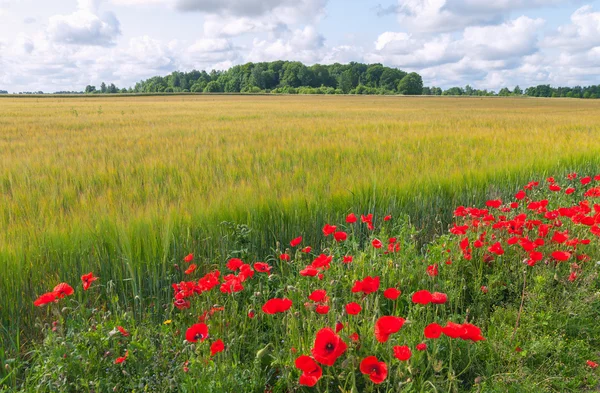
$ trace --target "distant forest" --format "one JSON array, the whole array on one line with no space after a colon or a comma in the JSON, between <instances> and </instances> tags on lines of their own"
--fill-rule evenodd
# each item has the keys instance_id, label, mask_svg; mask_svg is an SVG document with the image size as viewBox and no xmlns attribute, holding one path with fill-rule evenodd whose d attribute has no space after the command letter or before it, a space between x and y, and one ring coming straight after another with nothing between
<instances>
[{"instance_id":1,"label":"distant forest","mask_svg":"<svg viewBox=\"0 0 600 393\"><path fill-rule=\"evenodd\" d=\"M422 77L416 73L408 73L396 68L386 67L381 64L367 64L357 63L324 65L318 64L307 66L299 62L276 61L272 62L250 63L235 66L225 71L207 71L173 72L166 76L157 76L138 82L134 87L120 88L113 83L102 82L99 87L88 85L84 91L61 91L53 94L102 94L141 93L262 93L285 94L369 94L390 95L397 94L410 95L459 96L508 96L561 97L592 99L600 99L600 85L567 87L553 87L549 85L540 85L523 89L516 85L512 90L506 87L498 91L472 88L468 85L464 87L452 87L445 90L439 87L424 87ZM44 94L40 91L35 92L22 92L18 94ZM0 94L7 94L5 90L0 90Z\"/></svg>"}]
</instances>

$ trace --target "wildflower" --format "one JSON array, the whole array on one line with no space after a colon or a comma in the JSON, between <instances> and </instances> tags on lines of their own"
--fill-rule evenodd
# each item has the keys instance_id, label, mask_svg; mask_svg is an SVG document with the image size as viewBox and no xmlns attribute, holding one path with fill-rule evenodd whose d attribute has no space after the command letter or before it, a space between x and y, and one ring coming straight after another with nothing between
<instances>
[{"instance_id":1,"label":"wildflower","mask_svg":"<svg viewBox=\"0 0 600 393\"><path fill-rule=\"evenodd\" d=\"M382 343L387 342L390 335L395 333L399 331L405 323L405 319L400 317L390 316L383 316L376 321L374 330L375 336L378 342Z\"/></svg>"},{"instance_id":2,"label":"wildflower","mask_svg":"<svg viewBox=\"0 0 600 393\"><path fill-rule=\"evenodd\" d=\"M280 260L285 261L290 261L291 258L289 254L284 253L280 255Z\"/></svg>"},{"instance_id":3,"label":"wildflower","mask_svg":"<svg viewBox=\"0 0 600 393\"><path fill-rule=\"evenodd\" d=\"M266 263L262 262L257 262L255 263L254 264L254 268L257 272L262 273L270 273L272 267Z\"/></svg>"},{"instance_id":4,"label":"wildflower","mask_svg":"<svg viewBox=\"0 0 600 393\"><path fill-rule=\"evenodd\" d=\"M381 248L383 244L382 243L379 239L373 239L372 244L373 247L377 249Z\"/></svg>"},{"instance_id":5,"label":"wildflower","mask_svg":"<svg viewBox=\"0 0 600 393\"><path fill-rule=\"evenodd\" d=\"M432 294L431 301L433 304L444 304L447 302L447 298L448 299L446 294L437 292L435 292Z\"/></svg>"},{"instance_id":6,"label":"wildflower","mask_svg":"<svg viewBox=\"0 0 600 393\"><path fill-rule=\"evenodd\" d=\"M386 379L387 375L387 366L385 362L381 362L374 356L369 356L362 360L360 364L360 371L364 374L368 375L371 381L376 384L380 384Z\"/></svg>"},{"instance_id":7,"label":"wildflower","mask_svg":"<svg viewBox=\"0 0 600 393\"><path fill-rule=\"evenodd\" d=\"M355 214L354 213L350 213L346 218L346 222L351 224L356 222L357 220L357 218Z\"/></svg>"},{"instance_id":8,"label":"wildflower","mask_svg":"<svg viewBox=\"0 0 600 393\"><path fill-rule=\"evenodd\" d=\"M315 385L322 376L322 369L315 361L315 360L308 356L303 355L296 359L295 364L296 368L300 369L302 373L299 380L299 384L305 386L311 387Z\"/></svg>"},{"instance_id":9,"label":"wildflower","mask_svg":"<svg viewBox=\"0 0 600 393\"><path fill-rule=\"evenodd\" d=\"M286 298L281 299L279 298L274 298L269 300L264 304L262 308L263 312L267 314L271 314L282 313L290 309L292 305L292 301Z\"/></svg>"},{"instance_id":10,"label":"wildflower","mask_svg":"<svg viewBox=\"0 0 600 393\"><path fill-rule=\"evenodd\" d=\"M203 341L208 337L208 326L203 323L199 323L193 325L187 329L186 334L186 340L190 342L196 343L198 340Z\"/></svg>"},{"instance_id":11,"label":"wildflower","mask_svg":"<svg viewBox=\"0 0 600 393\"><path fill-rule=\"evenodd\" d=\"M194 255L191 253L189 254L182 259L186 262L189 263L194 259Z\"/></svg>"},{"instance_id":12,"label":"wildflower","mask_svg":"<svg viewBox=\"0 0 600 393\"><path fill-rule=\"evenodd\" d=\"M120 332L122 336L126 337L130 336L130 333L121 326L117 326L118 331Z\"/></svg>"},{"instance_id":13,"label":"wildflower","mask_svg":"<svg viewBox=\"0 0 600 393\"><path fill-rule=\"evenodd\" d=\"M389 288L384 291L384 297L391 300L395 300L401 295L401 291L395 288Z\"/></svg>"},{"instance_id":14,"label":"wildflower","mask_svg":"<svg viewBox=\"0 0 600 393\"><path fill-rule=\"evenodd\" d=\"M343 263L351 263L353 260L353 256L347 255L343 257Z\"/></svg>"},{"instance_id":15,"label":"wildflower","mask_svg":"<svg viewBox=\"0 0 600 393\"><path fill-rule=\"evenodd\" d=\"M244 264L242 260L238 258L232 258L227 262L226 266L229 270L234 271L236 271Z\"/></svg>"},{"instance_id":16,"label":"wildflower","mask_svg":"<svg viewBox=\"0 0 600 393\"><path fill-rule=\"evenodd\" d=\"M295 238L290 241L290 245L291 247L295 247L302 243L303 238L301 236L296 238Z\"/></svg>"},{"instance_id":17,"label":"wildflower","mask_svg":"<svg viewBox=\"0 0 600 393\"><path fill-rule=\"evenodd\" d=\"M408 346L404 345L402 346L394 346L393 349L394 355L398 360L402 361L406 361L410 358L412 354L410 349Z\"/></svg>"},{"instance_id":18,"label":"wildflower","mask_svg":"<svg viewBox=\"0 0 600 393\"><path fill-rule=\"evenodd\" d=\"M350 303L349 303L345 306L346 312L350 315L357 315L362 309L362 308L358 303L352 302Z\"/></svg>"},{"instance_id":19,"label":"wildflower","mask_svg":"<svg viewBox=\"0 0 600 393\"><path fill-rule=\"evenodd\" d=\"M347 240L347 233L342 231L338 231L334 233L334 237L337 242L341 242Z\"/></svg>"},{"instance_id":20,"label":"wildflower","mask_svg":"<svg viewBox=\"0 0 600 393\"><path fill-rule=\"evenodd\" d=\"M65 297L65 296L69 296L73 294L74 290L69 284L65 283L59 283L53 290L53 291L58 299L61 299Z\"/></svg>"},{"instance_id":21,"label":"wildflower","mask_svg":"<svg viewBox=\"0 0 600 393\"><path fill-rule=\"evenodd\" d=\"M117 358L114 363L116 364L120 364L125 362L128 357L128 349L125 354L125 356Z\"/></svg>"},{"instance_id":22,"label":"wildflower","mask_svg":"<svg viewBox=\"0 0 600 393\"><path fill-rule=\"evenodd\" d=\"M323 315L327 314L328 313L330 308L328 305L324 305L320 304L321 305L317 305L315 309L316 313Z\"/></svg>"},{"instance_id":23,"label":"wildflower","mask_svg":"<svg viewBox=\"0 0 600 393\"><path fill-rule=\"evenodd\" d=\"M424 332L425 337L431 339L435 339L439 338L442 333L442 328L439 324L435 323L432 323L425 327Z\"/></svg>"},{"instance_id":24,"label":"wildflower","mask_svg":"<svg viewBox=\"0 0 600 393\"><path fill-rule=\"evenodd\" d=\"M424 305L431 303L432 299L432 295L429 291L425 290L422 290L415 292L412 297L412 302Z\"/></svg>"},{"instance_id":25,"label":"wildflower","mask_svg":"<svg viewBox=\"0 0 600 393\"><path fill-rule=\"evenodd\" d=\"M386 215L388 216L385 216L383 220L386 221L390 221L392 218L392 216L390 215Z\"/></svg>"},{"instance_id":26,"label":"wildflower","mask_svg":"<svg viewBox=\"0 0 600 393\"><path fill-rule=\"evenodd\" d=\"M427 344L425 343L420 343L416 345L416 349L419 351L423 351L427 349Z\"/></svg>"},{"instance_id":27,"label":"wildflower","mask_svg":"<svg viewBox=\"0 0 600 393\"><path fill-rule=\"evenodd\" d=\"M326 291L321 289L322 290L316 290L311 293L308 298L313 301L316 302L323 302L328 300L327 293Z\"/></svg>"},{"instance_id":28,"label":"wildflower","mask_svg":"<svg viewBox=\"0 0 600 393\"><path fill-rule=\"evenodd\" d=\"M188 268L184 273L187 275L189 275L193 273L197 268L197 265L195 264L191 264Z\"/></svg>"},{"instance_id":29,"label":"wildflower","mask_svg":"<svg viewBox=\"0 0 600 393\"><path fill-rule=\"evenodd\" d=\"M222 340L220 339L218 339L218 340L212 343L210 348L211 354L211 356L213 356L218 353L223 351L224 349L224 344Z\"/></svg>"},{"instance_id":30,"label":"wildflower","mask_svg":"<svg viewBox=\"0 0 600 393\"><path fill-rule=\"evenodd\" d=\"M323 233L326 237L332 234L336 231L337 227L326 223L322 230Z\"/></svg>"},{"instance_id":31,"label":"wildflower","mask_svg":"<svg viewBox=\"0 0 600 393\"><path fill-rule=\"evenodd\" d=\"M380 282L380 278L378 276L373 278L374 277L367 276L361 281L356 281L352 289L353 293L361 292L365 295L375 292L379 289Z\"/></svg>"},{"instance_id":32,"label":"wildflower","mask_svg":"<svg viewBox=\"0 0 600 393\"><path fill-rule=\"evenodd\" d=\"M49 303L58 301L57 300L57 296L54 292L50 292L44 294L40 296L34 301L34 305L38 307L42 306Z\"/></svg>"},{"instance_id":33,"label":"wildflower","mask_svg":"<svg viewBox=\"0 0 600 393\"><path fill-rule=\"evenodd\" d=\"M306 253L310 253L312 249L310 246L306 246L308 247L304 247L301 251L301 252Z\"/></svg>"},{"instance_id":34,"label":"wildflower","mask_svg":"<svg viewBox=\"0 0 600 393\"><path fill-rule=\"evenodd\" d=\"M598 367L598 363L594 362L590 360L587 360L586 363L590 368L595 369Z\"/></svg>"},{"instance_id":35,"label":"wildflower","mask_svg":"<svg viewBox=\"0 0 600 393\"><path fill-rule=\"evenodd\" d=\"M429 265L426 270L427 274L431 277L439 276L438 275L439 273L438 268L436 264L432 265Z\"/></svg>"},{"instance_id":36,"label":"wildflower","mask_svg":"<svg viewBox=\"0 0 600 393\"><path fill-rule=\"evenodd\" d=\"M99 278L93 275L93 272L90 272L90 273L82 275L81 277L83 288L86 291L90 288L91 284Z\"/></svg>"},{"instance_id":37,"label":"wildflower","mask_svg":"<svg viewBox=\"0 0 600 393\"><path fill-rule=\"evenodd\" d=\"M346 343L331 329L327 327L322 329L317 332L314 344L311 352L315 360L322 364L329 366L333 366L337 359L346 351L347 347Z\"/></svg>"}]
</instances>

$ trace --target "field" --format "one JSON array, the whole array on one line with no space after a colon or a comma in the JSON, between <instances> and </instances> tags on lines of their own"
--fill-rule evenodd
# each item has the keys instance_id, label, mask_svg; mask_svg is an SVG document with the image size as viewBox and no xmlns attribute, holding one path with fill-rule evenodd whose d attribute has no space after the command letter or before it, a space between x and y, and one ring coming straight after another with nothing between
<instances>
[{"instance_id":1,"label":"field","mask_svg":"<svg viewBox=\"0 0 600 393\"><path fill-rule=\"evenodd\" d=\"M2 323L0 361L6 365L0 374L3 383L33 389L44 379L28 380L23 374L29 366L40 375L51 374L32 353L48 355L48 347L39 347L50 321L67 317L33 306L34 299L60 282L78 283L82 274L93 271L105 287L91 300L79 291L74 295L78 305L88 305L83 314L108 307L118 321L138 323L140 332L152 323L165 330L164 320L176 321L171 284L182 280L183 257L192 252L201 277L233 256L276 263L291 239L302 235L304 244L342 256L351 249L362 264L370 257L385 264L385 256L371 256L369 230L353 230L347 250L322 235L324 223L341 223L348 213L375 214L378 237L404 235L403 247L413 253L402 256L406 264L442 247L438 236L447 233L456 206L484 205L488 199L509 199L530 180L562 179L574 172L593 176L600 173L600 102L593 100L505 98L444 98L269 96L153 96L113 98L1 98L0 105L0 315ZM598 377L585 377L587 370L568 372L564 386L537 379L525 387L531 391L578 391L583 386L592 392ZM499 303L481 303L495 309L500 303L513 315L506 318L512 326L522 298L520 285ZM449 391L476 390L472 383L457 383L451 359L447 385L434 377L429 384ZM570 302L597 292L597 275L591 266L587 271L592 278ZM553 360L552 367L537 357L529 371L554 372L566 359ZM255 370L254 379L288 392L297 375L287 378L283 388ZM599 343L590 330L585 338L572 338L583 357L585 346ZM523 372L530 359L522 355L507 362ZM381 271L387 284L404 280L397 272ZM430 391L423 374L411 377L422 391ZM501 386L518 378L518 371L493 382ZM463 302L470 298L448 283L447 289ZM545 345L552 346L552 322L547 322ZM554 298L536 298L537 306L562 296L553 291ZM455 304L452 315L464 317L465 308ZM387 228L380 219L389 213L395 221ZM579 321L584 327L591 320L589 308L581 308L587 319ZM494 348L487 348L473 357L493 356ZM315 336L312 331L298 337L298 344ZM486 324L495 316L480 308ZM237 302L233 315L247 314ZM519 272L512 271L505 277L521 280ZM61 390L54 381L43 389ZM511 337L512 331L496 333L497 337ZM417 286L414 268L408 281ZM354 274L339 280L351 285ZM275 285L261 283L279 296ZM73 317L73 327L85 324ZM460 279L456 272L444 279ZM290 360L277 357L280 366ZM227 375L217 367L214 375ZM100 386L89 391L105 391Z\"/></svg>"}]
</instances>

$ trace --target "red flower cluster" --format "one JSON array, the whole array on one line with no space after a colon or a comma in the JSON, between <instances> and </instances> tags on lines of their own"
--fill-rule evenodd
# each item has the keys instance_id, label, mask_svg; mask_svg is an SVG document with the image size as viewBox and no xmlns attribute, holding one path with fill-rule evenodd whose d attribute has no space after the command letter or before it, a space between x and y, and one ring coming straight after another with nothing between
<instances>
[{"instance_id":1,"label":"red flower cluster","mask_svg":"<svg viewBox=\"0 0 600 393\"><path fill-rule=\"evenodd\" d=\"M74 294L74 290L69 284L65 283L61 283L54 287L53 292L48 292L40 296L34 301L34 305L39 307L49 303L56 302L60 299Z\"/></svg>"}]
</instances>

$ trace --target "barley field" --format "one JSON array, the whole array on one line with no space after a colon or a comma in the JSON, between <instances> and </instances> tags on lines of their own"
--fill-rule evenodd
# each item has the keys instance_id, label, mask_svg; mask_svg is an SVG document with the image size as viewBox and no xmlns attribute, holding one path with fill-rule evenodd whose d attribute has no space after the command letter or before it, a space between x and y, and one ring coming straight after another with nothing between
<instances>
[{"instance_id":1,"label":"barley field","mask_svg":"<svg viewBox=\"0 0 600 393\"><path fill-rule=\"evenodd\" d=\"M197 96L0 98L0 315L2 322L0 361L15 356L37 338L44 312L34 307L31 300L59 281L78 281L82 272L93 271L104 281L116 284L113 300L139 320L148 319L161 322L171 317L164 305L172 300L173 266L191 252L200 266L239 255L263 256L285 252L290 239L300 235L313 246L319 244L322 225L352 212L369 212L377 216L406 217L415 229L416 248L448 229L455 206L482 203L491 198L507 198L530 180L576 172L595 174L600 171L600 102L591 100L509 98L252 96Z\"/></svg>"}]
</instances>

